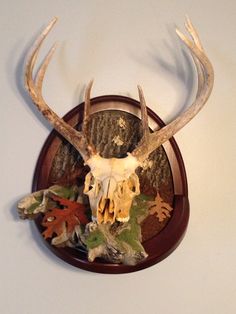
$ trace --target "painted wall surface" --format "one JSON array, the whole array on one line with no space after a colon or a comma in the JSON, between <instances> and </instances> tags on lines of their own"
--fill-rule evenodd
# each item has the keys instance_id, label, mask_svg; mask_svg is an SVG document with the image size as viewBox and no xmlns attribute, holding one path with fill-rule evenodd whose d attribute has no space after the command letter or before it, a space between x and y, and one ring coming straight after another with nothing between
<instances>
[{"instance_id":1,"label":"painted wall surface","mask_svg":"<svg viewBox=\"0 0 236 314\"><path fill-rule=\"evenodd\" d=\"M1 123L1 146L0 163L1 167L0 230L1 241L0 276L0 312L6 314L16 314L133 313L229 314L236 313L236 247L235 172L236 94L235 84L236 80L236 2L232 0L220 1L206 0L180 1L164 0L137 0L119 1L97 0L17 1L9 0L0 2L0 17L1 47L0 51ZM44 95L50 105L59 115L63 115L83 100L84 86L91 78L95 79L93 95L115 94L129 96L138 100L137 84L143 85L148 105L167 122L174 118L182 109L190 104L194 96L196 82L190 57L179 41L174 30L177 25L182 31L186 12L190 17L198 30L205 48L214 66L216 75L214 91L206 107L189 125L175 136L184 158L188 177L191 215L187 234L178 249L161 263L140 272L123 275L103 275L86 272L75 268L58 259L45 248L32 223L19 220L16 213L16 202L31 190L32 177L38 154L51 128L36 111L23 87L23 68L26 52L37 35L53 16L58 16L60 20L42 49L41 59L55 40L59 41L58 49L48 70L44 87Z\"/></svg>"}]
</instances>

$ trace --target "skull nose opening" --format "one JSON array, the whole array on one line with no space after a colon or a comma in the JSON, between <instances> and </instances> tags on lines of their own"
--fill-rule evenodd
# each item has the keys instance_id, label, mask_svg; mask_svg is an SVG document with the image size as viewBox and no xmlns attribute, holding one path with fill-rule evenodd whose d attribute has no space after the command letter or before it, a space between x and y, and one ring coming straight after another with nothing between
<instances>
[{"instance_id":1,"label":"skull nose opening","mask_svg":"<svg viewBox=\"0 0 236 314\"><path fill-rule=\"evenodd\" d=\"M99 202L98 210L97 214L97 218L99 223L109 223L107 222L113 223L115 220L114 203L114 202L112 199L108 198L101 198Z\"/></svg>"}]
</instances>

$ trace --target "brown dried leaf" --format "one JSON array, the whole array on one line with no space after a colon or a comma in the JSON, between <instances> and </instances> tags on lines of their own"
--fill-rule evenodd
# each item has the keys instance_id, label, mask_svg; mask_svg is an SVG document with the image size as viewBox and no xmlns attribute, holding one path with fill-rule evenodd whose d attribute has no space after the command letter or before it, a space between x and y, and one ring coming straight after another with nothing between
<instances>
[{"instance_id":1,"label":"brown dried leaf","mask_svg":"<svg viewBox=\"0 0 236 314\"><path fill-rule=\"evenodd\" d=\"M63 226L66 226L66 230L67 234L72 233L76 225L80 224L84 224L84 225L88 223L88 219L85 213L85 209L84 205L77 202L71 201L67 199L59 197L55 195L52 195L51 198L65 208L62 209L54 208L48 211L45 215L43 219L42 224L46 229L42 234L45 239L52 238L55 233L58 237L65 231Z\"/></svg>"},{"instance_id":2,"label":"brown dried leaf","mask_svg":"<svg viewBox=\"0 0 236 314\"><path fill-rule=\"evenodd\" d=\"M161 198L159 193L158 193L154 201L150 201L148 202L149 210L150 215L154 215L158 218L159 222L161 222L165 220L166 218L170 217L170 213L173 209L172 207Z\"/></svg>"}]
</instances>

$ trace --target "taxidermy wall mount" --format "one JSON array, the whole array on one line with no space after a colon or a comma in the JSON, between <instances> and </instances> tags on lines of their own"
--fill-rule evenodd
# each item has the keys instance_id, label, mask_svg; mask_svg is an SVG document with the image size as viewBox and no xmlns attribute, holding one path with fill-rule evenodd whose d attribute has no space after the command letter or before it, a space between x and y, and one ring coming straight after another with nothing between
<instances>
[{"instance_id":1,"label":"taxidermy wall mount","mask_svg":"<svg viewBox=\"0 0 236 314\"><path fill-rule=\"evenodd\" d=\"M55 129L45 144L38 161L32 194L21 200L18 205L19 217L34 219L48 246L59 256L69 263L87 270L111 273L130 272L150 266L167 256L178 244L182 238L188 222L188 205L186 176L180 153L172 136L185 126L202 108L210 96L213 87L214 75L211 63L206 55L196 30L188 18L185 23L190 39L177 29L176 33L189 50L196 68L198 80L198 87L196 97L191 106L166 126L147 106L142 89L138 85L139 103L126 97L116 96L106 96L91 99L92 80L88 85L85 92L85 102L62 119L52 110L43 97L42 88L45 73L55 50L55 44L49 51L34 77L33 72L41 45L58 19L54 18L38 37L26 62L25 75L25 86L34 104ZM160 129L152 132L149 126L148 118L153 119ZM180 202L176 186L181 185L185 187ZM168 154L169 150L163 149L162 145L169 142L173 154ZM130 114L139 108L141 119ZM119 110L120 106L131 110ZM103 110L96 109L101 103ZM116 133L110 136L113 128Z\"/></svg>"}]
</instances>

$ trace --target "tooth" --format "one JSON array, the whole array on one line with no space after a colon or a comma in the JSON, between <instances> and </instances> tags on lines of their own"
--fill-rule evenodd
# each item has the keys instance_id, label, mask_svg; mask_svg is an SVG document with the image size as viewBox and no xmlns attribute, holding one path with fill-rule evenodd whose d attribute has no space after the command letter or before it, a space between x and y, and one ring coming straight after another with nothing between
<instances>
[{"instance_id":1,"label":"tooth","mask_svg":"<svg viewBox=\"0 0 236 314\"><path fill-rule=\"evenodd\" d=\"M104 223L107 223L108 221L108 217L109 219L108 214L107 210L106 209L104 212Z\"/></svg>"},{"instance_id":2,"label":"tooth","mask_svg":"<svg viewBox=\"0 0 236 314\"><path fill-rule=\"evenodd\" d=\"M100 224L104 222L104 218L102 214L98 211L97 214L97 218L98 224Z\"/></svg>"},{"instance_id":3,"label":"tooth","mask_svg":"<svg viewBox=\"0 0 236 314\"><path fill-rule=\"evenodd\" d=\"M125 223L123 222L128 222L130 217L128 215L127 217L121 218L122 217L118 218L117 217L117 221L121 222Z\"/></svg>"},{"instance_id":4,"label":"tooth","mask_svg":"<svg viewBox=\"0 0 236 314\"><path fill-rule=\"evenodd\" d=\"M101 201L100 199L98 210L102 213L103 213L105 208L105 204L103 203L105 203L103 198L101 198Z\"/></svg>"},{"instance_id":5,"label":"tooth","mask_svg":"<svg viewBox=\"0 0 236 314\"><path fill-rule=\"evenodd\" d=\"M114 201L111 200L109 206L109 213L114 213Z\"/></svg>"}]
</instances>

